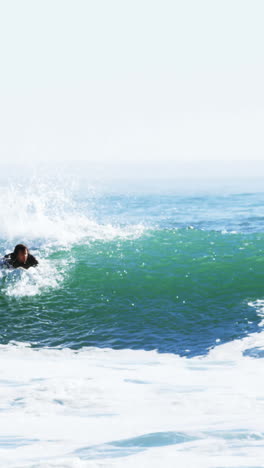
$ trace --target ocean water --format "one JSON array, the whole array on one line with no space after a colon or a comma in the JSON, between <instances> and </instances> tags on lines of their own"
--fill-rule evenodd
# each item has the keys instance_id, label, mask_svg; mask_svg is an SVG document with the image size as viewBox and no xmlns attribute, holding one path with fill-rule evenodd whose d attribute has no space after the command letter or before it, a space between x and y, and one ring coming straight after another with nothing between
<instances>
[{"instance_id":1,"label":"ocean water","mask_svg":"<svg viewBox=\"0 0 264 468\"><path fill-rule=\"evenodd\" d=\"M171 188L160 190L120 189L106 190L70 179L58 180L32 178L26 181L9 181L0 187L0 254L9 253L17 242L25 242L41 264L27 271L0 269L0 410L2 423L0 429L0 465L14 467L169 467L252 468L263 467L264 441L264 368L263 364L264 268L264 191L187 191Z\"/></svg>"}]
</instances>

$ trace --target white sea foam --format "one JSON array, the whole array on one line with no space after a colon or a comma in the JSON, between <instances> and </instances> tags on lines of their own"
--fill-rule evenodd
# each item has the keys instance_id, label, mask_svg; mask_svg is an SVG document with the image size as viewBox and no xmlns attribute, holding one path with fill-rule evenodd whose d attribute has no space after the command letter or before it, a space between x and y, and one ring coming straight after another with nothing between
<instances>
[{"instance_id":1,"label":"white sea foam","mask_svg":"<svg viewBox=\"0 0 264 468\"><path fill-rule=\"evenodd\" d=\"M215 348L205 357L187 359L176 355L142 351L89 348L78 351L49 349L34 350L25 344L15 343L0 347L0 403L1 415L0 438L0 465L11 467L136 467L182 467L219 468L262 466L264 445L264 392L263 388L264 372L263 360L255 357L262 357L264 334L260 333Z\"/></svg>"},{"instance_id":2,"label":"white sea foam","mask_svg":"<svg viewBox=\"0 0 264 468\"><path fill-rule=\"evenodd\" d=\"M263 327L264 325L264 301L263 299L259 299L255 301L253 301L248 303L249 307L250 306L257 310L257 315L262 318L262 320L259 324L259 326Z\"/></svg>"},{"instance_id":3,"label":"white sea foam","mask_svg":"<svg viewBox=\"0 0 264 468\"><path fill-rule=\"evenodd\" d=\"M7 296L14 297L34 296L50 289L57 289L61 285L66 273L65 261L61 261L59 267L57 267L47 260L43 259L39 263L38 268L31 268L27 270L20 269L7 269L3 268L0 272L1 292Z\"/></svg>"}]
</instances>

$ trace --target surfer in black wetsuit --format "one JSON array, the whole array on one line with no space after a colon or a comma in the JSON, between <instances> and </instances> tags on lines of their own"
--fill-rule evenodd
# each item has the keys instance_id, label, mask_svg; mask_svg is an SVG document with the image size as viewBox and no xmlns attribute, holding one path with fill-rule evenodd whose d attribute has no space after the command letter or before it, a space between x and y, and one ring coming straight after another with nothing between
<instances>
[{"instance_id":1,"label":"surfer in black wetsuit","mask_svg":"<svg viewBox=\"0 0 264 468\"><path fill-rule=\"evenodd\" d=\"M38 265L38 262L36 258L31 254L30 253L28 247L23 244L17 244L13 252L4 256L4 261L3 263L8 266L15 268L21 267L25 269L27 269L34 266L34 267Z\"/></svg>"}]
</instances>

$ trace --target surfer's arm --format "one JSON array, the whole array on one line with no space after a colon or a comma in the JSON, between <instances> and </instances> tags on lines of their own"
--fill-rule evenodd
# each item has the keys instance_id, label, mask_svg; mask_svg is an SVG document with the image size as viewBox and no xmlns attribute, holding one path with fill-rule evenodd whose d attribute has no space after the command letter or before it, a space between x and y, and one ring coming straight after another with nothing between
<instances>
[{"instance_id":1,"label":"surfer's arm","mask_svg":"<svg viewBox=\"0 0 264 468\"><path fill-rule=\"evenodd\" d=\"M36 267L39 263L37 259L32 255L30 257L30 266Z\"/></svg>"},{"instance_id":2,"label":"surfer's arm","mask_svg":"<svg viewBox=\"0 0 264 468\"><path fill-rule=\"evenodd\" d=\"M6 255L0 259L0 266L3 267L8 267L8 268L12 267L11 259L10 255Z\"/></svg>"}]
</instances>

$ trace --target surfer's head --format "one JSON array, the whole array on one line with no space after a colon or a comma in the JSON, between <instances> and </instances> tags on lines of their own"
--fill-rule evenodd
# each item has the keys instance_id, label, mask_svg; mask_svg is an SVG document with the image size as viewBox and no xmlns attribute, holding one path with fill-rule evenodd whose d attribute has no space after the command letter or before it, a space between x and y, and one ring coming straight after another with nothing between
<instances>
[{"instance_id":1,"label":"surfer's head","mask_svg":"<svg viewBox=\"0 0 264 468\"><path fill-rule=\"evenodd\" d=\"M14 256L19 263L26 263L28 258L28 254L29 252L27 246L26 246L23 244L17 244L14 249L14 253L13 251Z\"/></svg>"}]
</instances>

